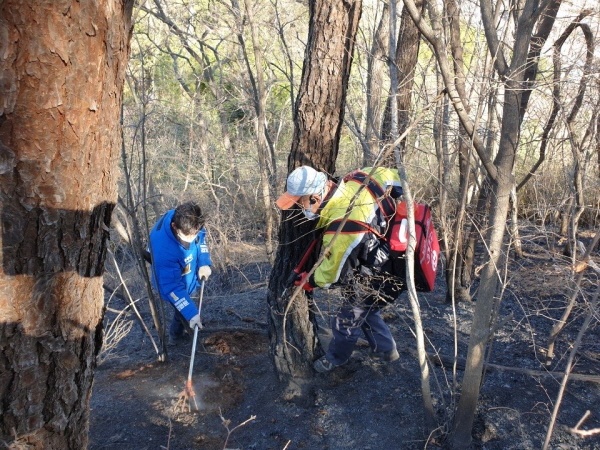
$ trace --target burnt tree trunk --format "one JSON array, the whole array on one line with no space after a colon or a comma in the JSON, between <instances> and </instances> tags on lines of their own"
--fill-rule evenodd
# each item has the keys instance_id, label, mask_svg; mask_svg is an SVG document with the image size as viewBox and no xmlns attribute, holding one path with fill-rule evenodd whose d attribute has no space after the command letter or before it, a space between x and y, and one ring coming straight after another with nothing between
<instances>
[{"instance_id":1,"label":"burnt tree trunk","mask_svg":"<svg viewBox=\"0 0 600 450\"><path fill-rule=\"evenodd\" d=\"M345 100L355 40L362 8L361 1L330 2L326 0L314 0L309 3L310 9L309 33L300 88L295 107L293 140L288 161L288 172L301 165L310 165L318 170L333 173L336 159L343 120ZM308 223L304 220L296 220L299 214L296 210L283 212L279 235L279 245L270 279L267 301L270 307L269 324L271 351L275 364L281 379L305 378L312 375L312 361L320 350L313 325L308 299L301 293L288 306L290 289L284 292L288 278L310 242L314 223Z\"/></svg>"},{"instance_id":2,"label":"burnt tree trunk","mask_svg":"<svg viewBox=\"0 0 600 450\"><path fill-rule=\"evenodd\" d=\"M66 0L59 3L48 0L4 0L0 5L0 81L2 96L0 103L0 209L2 215L0 293L0 439L10 448L59 449L84 449L88 444L89 403L96 357L102 338L103 293L102 276L111 213L116 199L117 158L120 147L119 117L128 49L132 1L97 2L89 0Z\"/></svg>"}]
</instances>

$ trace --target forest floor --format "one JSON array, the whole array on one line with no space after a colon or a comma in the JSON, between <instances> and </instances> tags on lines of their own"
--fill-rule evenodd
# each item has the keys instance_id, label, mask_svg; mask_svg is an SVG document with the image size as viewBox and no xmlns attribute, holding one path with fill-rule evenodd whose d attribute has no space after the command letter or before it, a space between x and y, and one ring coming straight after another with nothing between
<instances>
[{"instance_id":1,"label":"forest floor","mask_svg":"<svg viewBox=\"0 0 600 450\"><path fill-rule=\"evenodd\" d=\"M190 362L191 340L169 348L169 362L158 363L152 346L138 322L97 368L91 404L90 449L135 450L241 449L246 450L431 449L439 447L427 441L411 309L405 293L384 314L398 343L401 359L390 364L371 359L367 343L360 340L350 363L326 374L315 374L306 397L292 401L284 399L285 385L278 380L269 352L267 329L266 283L270 268L260 257L261 248L240 247L245 264L227 275L216 273L207 284L203 305L204 329L200 331L193 373L198 410L190 412L177 403L185 386ZM500 308L501 324L497 330L484 379L474 428L472 449L542 449L561 382L561 374L586 314L581 295L568 325L556 342L556 356L551 367L544 368L544 350L552 324L559 318L569 297L570 261L562 255L560 246L533 231L523 237L525 257L510 263L506 290ZM450 394L462 378L460 362L465 356L474 303L445 304L445 285L439 270L436 292L419 295L428 351L446 362L446 366L432 365L432 391L440 425L447 428L455 397ZM597 314L584 336L572 372L578 375L592 375L591 380L573 379L566 385L549 449L600 449L600 433L585 438L570 432L589 409L591 415L581 426L582 430L600 429L600 327ZM331 292L317 291L316 300L324 316L332 311ZM588 294L598 286L598 275L588 269L584 286ZM113 297L107 319L115 318L111 311L126 307ZM455 337L459 363L454 379L452 365ZM140 305L146 323L150 325L149 314ZM328 326L320 328L326 341Z\"/></svg>"}]
</instances>

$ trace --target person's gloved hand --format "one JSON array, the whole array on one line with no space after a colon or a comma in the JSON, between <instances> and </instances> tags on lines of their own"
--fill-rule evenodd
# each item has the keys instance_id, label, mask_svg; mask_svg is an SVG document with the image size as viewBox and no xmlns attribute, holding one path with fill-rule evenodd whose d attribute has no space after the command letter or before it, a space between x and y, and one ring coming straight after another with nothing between
<instances>
[{"instance_id":1,"label":"person's gloved hand","mask_svg":"<svg viewBox=\"0 0 600 450\"><path fill-rule=\"evenodd\" d=\"M200 280L205 279L207 280L211 274L212 272L210 266L206 265L202 266L200 266L198 270L198 277Z\"/></svg>"},{"instance_id":2,"label":"person's gloved hand","mask_svg":"<svg viewBox=\"0 0 600 450\"><path fill-rule=\"evenodd\" d=\"M195 327L198 326L199 330L203 328L201 321L201 319L200 314L196 314L189 322L189 326L193 331Z\"/></svg>"},{"instance_id":3,"label":"person's gloved hand","mask_svg":"<svg viewBox=\"0 0 600 450\"><path fill-rule=\"evenodd\" d=\"M314 288L310 282L309 279L308 274L307 272L303 272L299 274L297 278L294 282L294 286L298 286L302 285L303 289L308 292L312 292Z\"/></svg>"}]
</instances>

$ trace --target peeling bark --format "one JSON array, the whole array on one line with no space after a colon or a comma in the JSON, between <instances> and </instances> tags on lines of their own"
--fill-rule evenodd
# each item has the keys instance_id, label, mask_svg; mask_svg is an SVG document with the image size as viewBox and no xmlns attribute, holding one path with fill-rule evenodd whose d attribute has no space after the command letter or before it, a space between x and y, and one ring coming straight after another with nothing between
<instances>
[{"instance_id":1,"label":"peeling bark","mask_svg":"<svg viewBox=\"0 0 600 450\"><path fill-rule=\"evenodd\" d=\"M0 440L10 445L39 449L81 449L87 446L89 407L95 359L101 343L103 303L102 275L111 213L116 200L116 163L120 145L119 116L125 67L127 59L132 1L109 1L100 3L87 0L54 2L5 0L0 5L0 35L8 37L0 44L0 84L5 95L0 102L0 158L3 162L1 172L0 213L2 217L0 296Z\"/></svg>"}]
</instances>

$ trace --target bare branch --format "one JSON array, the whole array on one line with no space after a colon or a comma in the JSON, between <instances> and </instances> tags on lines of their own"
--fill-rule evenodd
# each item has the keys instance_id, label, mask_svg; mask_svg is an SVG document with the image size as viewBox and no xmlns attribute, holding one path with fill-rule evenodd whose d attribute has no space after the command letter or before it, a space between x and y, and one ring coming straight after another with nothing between
<instances>
[{"instance_id":1,"label":"bare branch","mask_svg":"<svg viewBox=\"0 0 600 450\"><path fill-rule=\"evenodd\" d=\"M467 133L470 137L477 153L490 178L494 180L498 178L498 169L493 163L486 151L484 141L477 135L474 122L468 115L468 100L460 95L456 87L454 75L450 67L450 63L445 51L444 45L439 35L435 34L433 30L424 20L413 0L403 0L405 6L408 10L410 15L422 34L427 40L433 48L449 97L460 120Z\"/></svg>"},{"instance_id":2,"label":"bare branch","mask_svg":"<svg viewBox=\"0 0 600 450\"><path fill-rule=\"evenodd\" d=\"M588 437L593 436L600 433L600 428L596 428L588 430L583 430L579 428L587 419L592 414L588 409L584 415L576 425L575 427L566 428L570 433L582 437Z\"/></svg>"}]
</instances>

